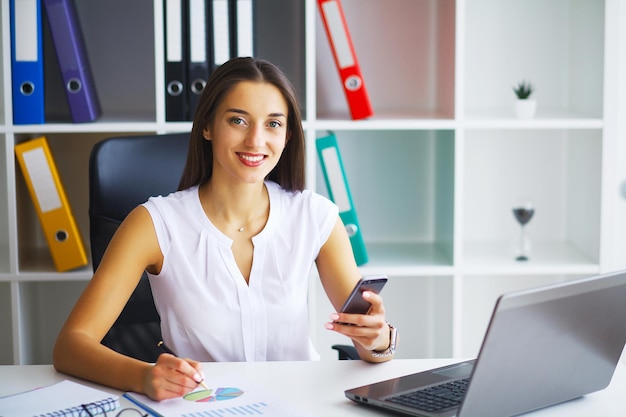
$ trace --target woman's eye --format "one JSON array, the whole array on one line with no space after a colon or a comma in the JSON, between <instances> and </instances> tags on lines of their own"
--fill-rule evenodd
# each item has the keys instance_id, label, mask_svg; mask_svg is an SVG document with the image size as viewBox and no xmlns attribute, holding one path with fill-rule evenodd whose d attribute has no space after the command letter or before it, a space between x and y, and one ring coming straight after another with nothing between
<instances>
[{"instance_id":1,"label":"woman's eye","mask_svg":"<svg viewBox=\"0 0 626 417\"><path fill-rule=\"evenodd\" d=\"M270 123L269 121L269 126L273 128L277 128L281 126L281 123L277 121L271 121Z\"/></svg>"},{"instance_id":2,"label":"woman's eye","mask_svg":"<svg viewBox=\"0 0 626 417\"><path fill-rule=\"evenodd\" d=\"M231 119L231 121L232 123L238 125L244 124L245 122L242 118L236 117L235 117Z\"/></svg>"}]
</instances>

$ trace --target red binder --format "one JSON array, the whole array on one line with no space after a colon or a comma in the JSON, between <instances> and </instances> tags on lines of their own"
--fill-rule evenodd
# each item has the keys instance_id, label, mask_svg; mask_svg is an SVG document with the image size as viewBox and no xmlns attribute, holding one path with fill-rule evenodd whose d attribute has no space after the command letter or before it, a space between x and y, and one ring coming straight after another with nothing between
<instances>
[{"instance_id":1,"label":"red binder","mask_svg":"<svg viewBox=\"0 0 626 417\"><path fill-rule=\"evenodd\" d=\"M340 0L318 0L318 4L322 19L342 82L351 114L352 119L356 120L366 118L373 115L373 110L371 104L361 72Z\"/></svg>"}]
</instances>

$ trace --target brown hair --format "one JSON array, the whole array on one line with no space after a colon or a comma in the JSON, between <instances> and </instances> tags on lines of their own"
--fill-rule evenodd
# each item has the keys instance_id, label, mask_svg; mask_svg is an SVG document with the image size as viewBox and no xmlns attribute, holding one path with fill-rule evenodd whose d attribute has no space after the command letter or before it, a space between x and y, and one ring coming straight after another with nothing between
<instances>
[{"instance_id":1,"label":"brown hair","mask_svg":"<svg viewBox=\"0 0 626 417\"><path fill-rule=\"evenodd\" d=\"M203 138L203 130L213 124L217 108L234 86L243 81L248 81L269 83L277 87L282 94L288 106L287 133L288 140L282 155L276 167L268 174L267 179L276 182L284 189L290 191L300 191L304 189L305 175L305 148L304 133L302 127L300 111L293 87L285 75L279 68L267 61L259 59L246 57L232 59L222 65L211 74L202 94L194 117L186 163L178 188L180 190L204 183L211 178L213 167L213 159L212 142Z\"/></svg>"}]
</instances>

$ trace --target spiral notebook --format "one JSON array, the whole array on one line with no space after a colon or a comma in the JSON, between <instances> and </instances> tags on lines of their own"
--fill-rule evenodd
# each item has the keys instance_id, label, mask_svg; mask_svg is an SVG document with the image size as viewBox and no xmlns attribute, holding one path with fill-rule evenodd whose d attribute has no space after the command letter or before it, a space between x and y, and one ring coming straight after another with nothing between
<instances>
[{"instance_id":1,"label":"spiral notebook","mask_svg":"<svg viewBox=\"0 0 626 417\"><path fill-rule=\"evenodd\" d=\"M86 407L93 416L102 415L120 407L118 396L77 383L67 380L55 384L0 398L0 417L65 417L88 416Z\"/></svg>"}]
</instances>

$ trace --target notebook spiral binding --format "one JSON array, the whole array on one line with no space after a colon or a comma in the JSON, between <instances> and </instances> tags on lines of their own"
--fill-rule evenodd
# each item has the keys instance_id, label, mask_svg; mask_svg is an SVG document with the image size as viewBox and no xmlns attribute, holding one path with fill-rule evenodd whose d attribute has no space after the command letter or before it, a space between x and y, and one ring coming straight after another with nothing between
<instances>
[{"instance_id":1,"label":"notebook spiral binding","mask_svg":"<svg viewBox=\"0 0 626 417\"><path fill-rule=\"evenodd\" d=\"M42 414L36 417L92 417L100 415L106 415L107 412L113 411L120 407L119 399L111 397L107 399L89 403L63 410Z\"/></svg>"}]
</instances>

